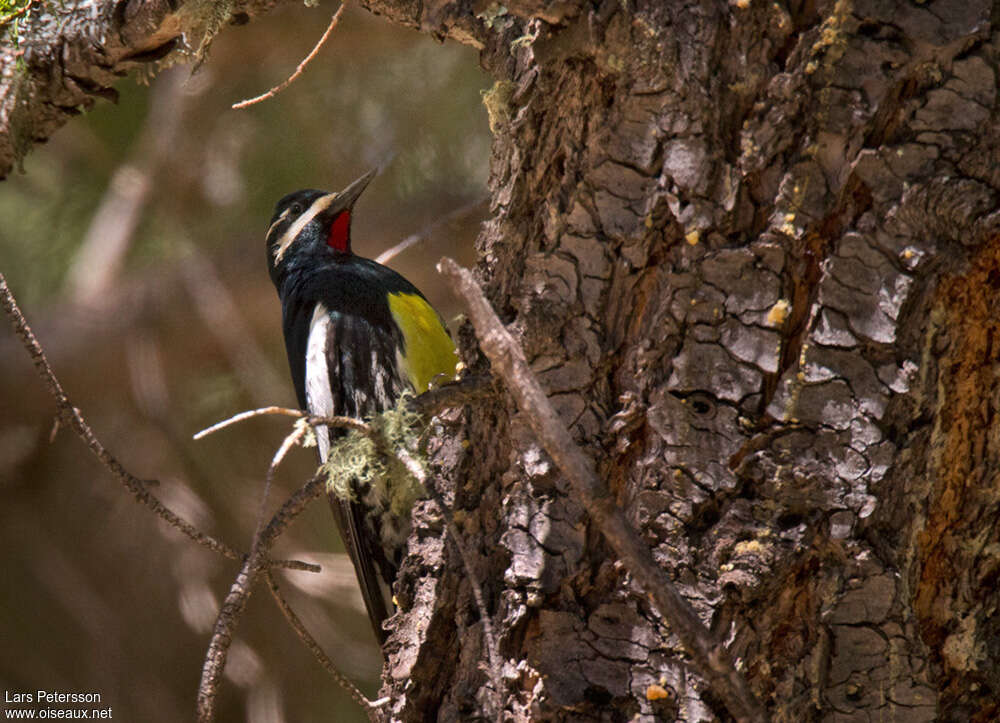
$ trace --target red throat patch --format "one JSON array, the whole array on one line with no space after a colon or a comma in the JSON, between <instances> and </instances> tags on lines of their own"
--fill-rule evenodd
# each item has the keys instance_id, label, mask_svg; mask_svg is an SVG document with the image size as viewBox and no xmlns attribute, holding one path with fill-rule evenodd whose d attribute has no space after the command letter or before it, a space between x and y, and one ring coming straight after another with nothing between
<instances>
[{"instance_id":1,"label":"red throat patch","mask_svg":"<svg viewBox=\"0 0 1000 723\"><path fill-rule=\"evenodd\" d=\"M337 216L331 225L327 242L329 246L342 253L348 253L350 250L350 240L349 236L350 228L350 211L344 211Z\"/></svg>"}]
</instances>

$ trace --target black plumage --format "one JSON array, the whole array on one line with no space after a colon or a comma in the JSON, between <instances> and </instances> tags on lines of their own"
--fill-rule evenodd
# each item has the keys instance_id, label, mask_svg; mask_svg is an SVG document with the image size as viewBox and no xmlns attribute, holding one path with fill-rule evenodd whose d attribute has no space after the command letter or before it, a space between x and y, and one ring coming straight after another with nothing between
<instances>
[{"instance_id":1,"label":"black plumage","mask_svg":"<svg viewBox=\"0 0 1000 723\"><path fill-rule=\"evenodd\" d=\"M392 407L404 391L413 387L409 358L425 358L406 345L448 345L448 354L455 354L442 323L418 289L399 274L373 261L354 255L350 247L350 217L353 205L373 174L368 174L337 195L308 189L287 195L277 205L266 238L269 271L281 301L283 330L293 384L300 407L316 414L366 418ZM355 567L368 612L380 642L385 642L382 624L392 609L391 590L409 531L409 519L393 515L384 496L353 480L353 501L329 495L336 522ZM390 298L409 300L403 308L415 308L422 323L410 328L390 303ZM320 459L324 462L330 445L342 431L320 429L318 435Z\"/></svg>"}]
</instances>

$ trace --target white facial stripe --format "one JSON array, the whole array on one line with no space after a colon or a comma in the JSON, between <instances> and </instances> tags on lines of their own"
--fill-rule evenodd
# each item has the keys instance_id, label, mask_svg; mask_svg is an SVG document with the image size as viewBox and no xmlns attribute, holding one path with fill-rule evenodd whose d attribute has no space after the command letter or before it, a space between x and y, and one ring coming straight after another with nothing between
<instances>
[{"instance_id":1,"label":"white facial stripe","mask_svg":"<svg viewBox=\"0 0 1000 723\"><path fill-rule=\"evenodd\" d=\"M283 221L287 217L290 212L291 208L286 208L274 222L269 227L265 235L266 239L270 238L270 236L275 227Z\"/></svg>"},{"instance_id":2,"label":"white facial stripe","mask_svg":"<svg viewBox=\"0 0 1000 723\"><path fill-rule=\"evenodd\" d=\"M332 193L320 197L314 201L310 207L294 221L281 237L275 248L275 263L279 263L288 248L303 229L320 213L327 209L337 198L340 194Z\"/></svg>"}]
</instances>

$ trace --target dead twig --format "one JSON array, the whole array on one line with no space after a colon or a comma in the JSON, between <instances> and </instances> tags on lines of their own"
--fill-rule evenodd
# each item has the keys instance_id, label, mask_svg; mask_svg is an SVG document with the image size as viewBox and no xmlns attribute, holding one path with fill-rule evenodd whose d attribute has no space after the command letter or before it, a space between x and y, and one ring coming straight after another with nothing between
<instances>
[{"instance_id":1,"label":"dead twig","mask_svg":"<svg viewBox=\"0 0 1000 723\"><path fill-rule=\"evenodd\" d=\"M29 0L24 6L4 16L0 17L0 28L3 28L11 22L27 12L35 4L36 0Z\"/></svg>"},{"instance_id":2,"label":"dead twig","mask_svg":"<svg viewBox=\"0 0 1000 723\"><path fill-rule=\"evenodd\" d=\"M285 438L273 457L265 476L265 483L258 509L258 516L255 526L251 548L256 547L263 523L266 510L266 505L277 469L289 451L294 445L299 443L308 432L308 428L304 425L296 424L295 428Z\"/></svg>"},{"instance_id":3,"label":"dead twig","mask_svg":"<svg viewBox=\"0 0 1000 723\"><path fill-rule=\"evenodd\" d=\"M268 559L265 561L268 568L276 568L294 570L315 573L319 573L323 570L319 565L298 560L287 560L283 559L277 560Z\"/></svg>"},{"instance_id":4,"label":"dead twig","mask_svg":"<svg viewBox=\"0 0 1000 723\"><path fill-rule=\"evenodd\" d=\"M258 536L230 589L218 614L204 662L197 698L197 718L200 723L214 721L218 689L234 633L258 576L267 568L266 555L276 540L294 518L303 511L308 504L321 496L326 488L326 475L316 475L289 498L274 515Z\"/></svg>"},{"instance_id":5,"label":"dead twig","mask_svg":"<svg viewBox=\"0 0 1000 723\"><path fill-rule=\"evenodd\" d=\"M271 406L252 410L244 411L200 431L194 435L193 439L198 440L227 427L254 417L272 415L288 416L298 419L305 418L312 425L325 425L356 430L366 432L369 428L363 421L349 417L322 417L299 410L285 407Z\"/></svg>"},{"instance_id":6,"label":"dead twig","mask_svg":"<svg viewBox=\"0 0 1000 723\"><path fill-rule=\"evenodd\" d=\"M281 593L276 581L270 571L265 567L262 572L275 600L294 631L334 679L339 684L365 709L373 723L378 723L377 712L380 706L368 700L349 679L340 672L318 644L308 632ZM275 473L290 449L301 441L308 432L308 427L298 421L292 430L285 438L273 457L266 474L264 490L262 494L257 522L255 528L251 550L260 549L260 539L266 506ZM291 410L276 408L286 415L309 419L309 414L287 415ZM246 596L249 596L252 579L247 582Z\"/></svg>"},{"instance_id":7,"label":"dead twig","mask_svg":"<svg viewBox=\"0 0 1000 723\"><path fill-rule=\"evenodd\" d=\"M53 437L61 426L68 426L79 436L98 459L123 485L135 498L167 523L197 543L230 559L244 560L246 555L214 537L200 531L164 505L147 487L155 482L139 479L129 472L103 445L85 420L79 409L73 406L51 366L43 349L25 319L2 273L0 273L0 302L11 321L14 329L55 401L57 408L57 416L53 429ZM268 566L314 572L320 572L319 566L301 561L289 560L266 560Z\"/></svg>"},{"instance_id":8,"label":"dead twig","mask_svg":"<svg viewBox=\"0 0 1000 723\"><path fill-rule=\"evenodd\" d=\"M198 432L192 436L194 440L199 440L213 433L232 425L253 417L269 415L282 415L297 418L301 418L305 414L300 410L276 406L266 407L245 411L232 416Z\"/></svg>"},{"instance_id":9,"label":"dead twig","mask_svg":"<svg viewBox=\"0 0 1000 723\"><path fill-rule=\"evenodd\" d=\"M299 64L293 74L280 84L259 96L241 101L232 105L232 109L242 109L258 103L275 96L286 88L302 74L305 68L319 52L338 23L347 4L345 0L334 14L325 32L312 50Z\"/></svg>"},{"instance_id":10,"label":"dead twig","mask_svg":"<svg viewBox=\"0 0 1000 723\"><path fill-rule=\"evenodd\" d=\"M352 681L339 671L314 638L310 634L283 595L271 571L265 570L264 575L275 602L296 634L338 684L346 690L351 696L367 713L370 720L375 723L381 720L379 710L390 700L386 698L371 701L356 687Z\"/></svg>"},{"instance_id":11,"label":"dead twig","mask_svg":"<svg viewBox=\"0 0 1000 723\"><path fill-rule=\"evenodd\" d=\"M126 488L138 501L146 506L162 519L202 546L235 560L241 560L245 556L225 543L198 530L160 502L147 488L147 483L131 474L100 442L77 408L73 406L53 371L41 346L26 321L2 273L0 273L0 300L19 337L55 401L60 423L73 429L83 440L98 459Z\"/></svg>"},{"instance_id":12,"label":"dead twig","mask_svg":"<svg viewBox=\"0 0 1000 723\"><path fill-rule=\"evenodd\" d=\"M268 580L273 593L276 587L265 563L269 550L288 523L312 501L320 496L326 487L326 473L318 474L308 482L281 507L265 528L261 529L267 498L277 469L291 448L305 436L309 427L297 422L292 432L287 435L273 457L265 477L265 485L250 553L240 570L218 614L204 664L198 695L198 720L204 723L214 720L217 691L234 633L259 575L263 573ZM282 407L269 407L239 414L199 434L197 438L217 429L257 416L277 414L306 420L310 425L332 425L337 424L371 434L370 426L361 421L349 418L326 418ZM338 670L334 677L342 684L347 683L348 690L354 694L356 689ZM300 637L304 628L295 625L288 609L286 616ZM364 707L370 712L377 709L362 696ZM320 660L330 663L328 669L336 671L331 661L324 655ZM319 648L314 641L310 648L315 653Z\"/></svg>"},{"instance_id":13,"label":"dead twig","mask_svg":"<svg viewBox=\"0 0 1000 723\"><path fill-rule=\"evenodd\" d=\"M767 721L766 712L751 690L745 677L737 671L727 648L714 638L670 581L616 503L614 498L595 472L592 461L583 454L527 364L523 351L499 320L470 271L445 257L437 268L449 281L453 290L463 301L477 334L482 350L491 362L493 372L502 379L545 450L569 480L594 523L677 635L698 671L736 719L743 721Z\"/></svg>"},{"instance_id":14,"label":"dead twig","mask_svg":"<svg viewBox=\"0 0 1000 723\"><path fill-rule=\"evenodd\" d=\"M396 256L413 246L426 240L441 227L455 222L480 210L485 211L488 203L489 197L481 197L472 202L452 210L420 231L408 236L398 243L381 253L375 260L378 264L386 264Z\"/></svg>"},{"instance_id":15,"label":"dead twig","mask_svg":"<svg viewBox=\"0 0 1000 723\"><path fill-rule=\"evenodd\" d=\"M292 627L317 658L366 710L370 717L387 701L369 701L341 674L310 635L278 592L272 575L261 562L284 526L311 501L321 495L326 486L324 473L314 477L287 502L264 529L260 529L264 505L275 472L289 450L306 432L306 426L298 425L285 439L274 456L267 472L264 496L250 554L244 562L218 615L204 663L198 695L198 720L204 723L214 720L217 691L234 632L254 586L257 576L263 573L279 605ZM491 679L499 697L501 683L499 658L482 590L474 576L471 561L464 548L450 512L419 464L404 450L387 450L399 458L430 493L447 523L449 531L470 576L474 597L479 608L491 664ZM311 426L333 426L351 429L372 437L378 434L371 424L349 417L324 417L289 408L272 406L239 413L194 435L196 440L232 425L258 416L277 415L305 420ZM427 397L423 406L415 406L419 413L429 416L445 408L487 394L493 386L486 378L478 377L438 388L417 398ZM498 706L498 715L502 714L502 708ZM382 446L383 440L375 439Z\"/></svg>"},{"instance_id":16,"label":"dead twig","mask_svg":"<svg viewBox=\"0 0 1000 723\"><path fill-rule=\"evenodd\" d=\"M209 660L213 660L213 667L207 683L203 672L203 685L199 692L199 716L202 716L202 701L211 709L217 677L214 665L224 666L233 631L254 583L254 570L249 560L232 587L226 603L230 606L224 619L221 610L206 660L206 671ZM383 703L369 701L348 677L342 674L306 629L283 596L270 570L263 568L263 574L276 602L294 631L320 663L368 714L373 723L380 720L377 713ZM267 471L251 550L261 551L261 531L267 501L276 471L290 449L306 435L308 427L297 422L295 427L285 438L273 457ZM311 424L328 424L339 420L320 417L289 408L269 407L238 414L195 435L196 440L226 426L258 416L274 414L307 420ZM351 428L355 428L357 420L349 419ZM369 432L368 425L362 425Z\"/></svg>"},{"instance_id":17,"label":"dead twig","mask_svg":"<svg viewBox=\"0 0 1000 723\"><path fill-rule=\"evenodd\" d=\"M492 378L478 375L468 377L436 387L411 399L409 405L411 409L425 417L430 417L446 409L484 398L494 394L494 383ZM251 418L272 415L285 416L299 419L304 418L313 426L322 425L355 430L367 434L371 433L370 426L361 420L344 416L324 417L310 414L301 410L277 406L269 406L238 413L196 433L192 439L199 440L223 429Z\"/></svg>"}]
</instances>

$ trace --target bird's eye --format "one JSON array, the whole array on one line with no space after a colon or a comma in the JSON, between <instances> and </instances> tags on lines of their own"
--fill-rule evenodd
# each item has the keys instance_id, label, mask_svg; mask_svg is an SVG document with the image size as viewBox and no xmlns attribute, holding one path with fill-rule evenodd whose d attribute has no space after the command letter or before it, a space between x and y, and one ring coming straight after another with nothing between
<instances>
[{"instance_id":1,"label":"bird's eye","mask_svg":"<svg viewBox=\"0 0 1000 723\"><path fill-rule=\"evenodd\" d=\"M292 215L300 215L304 210L303 206L299 203L295 203L291 206L290 211Z\"/></svg>"}]
</instances>

